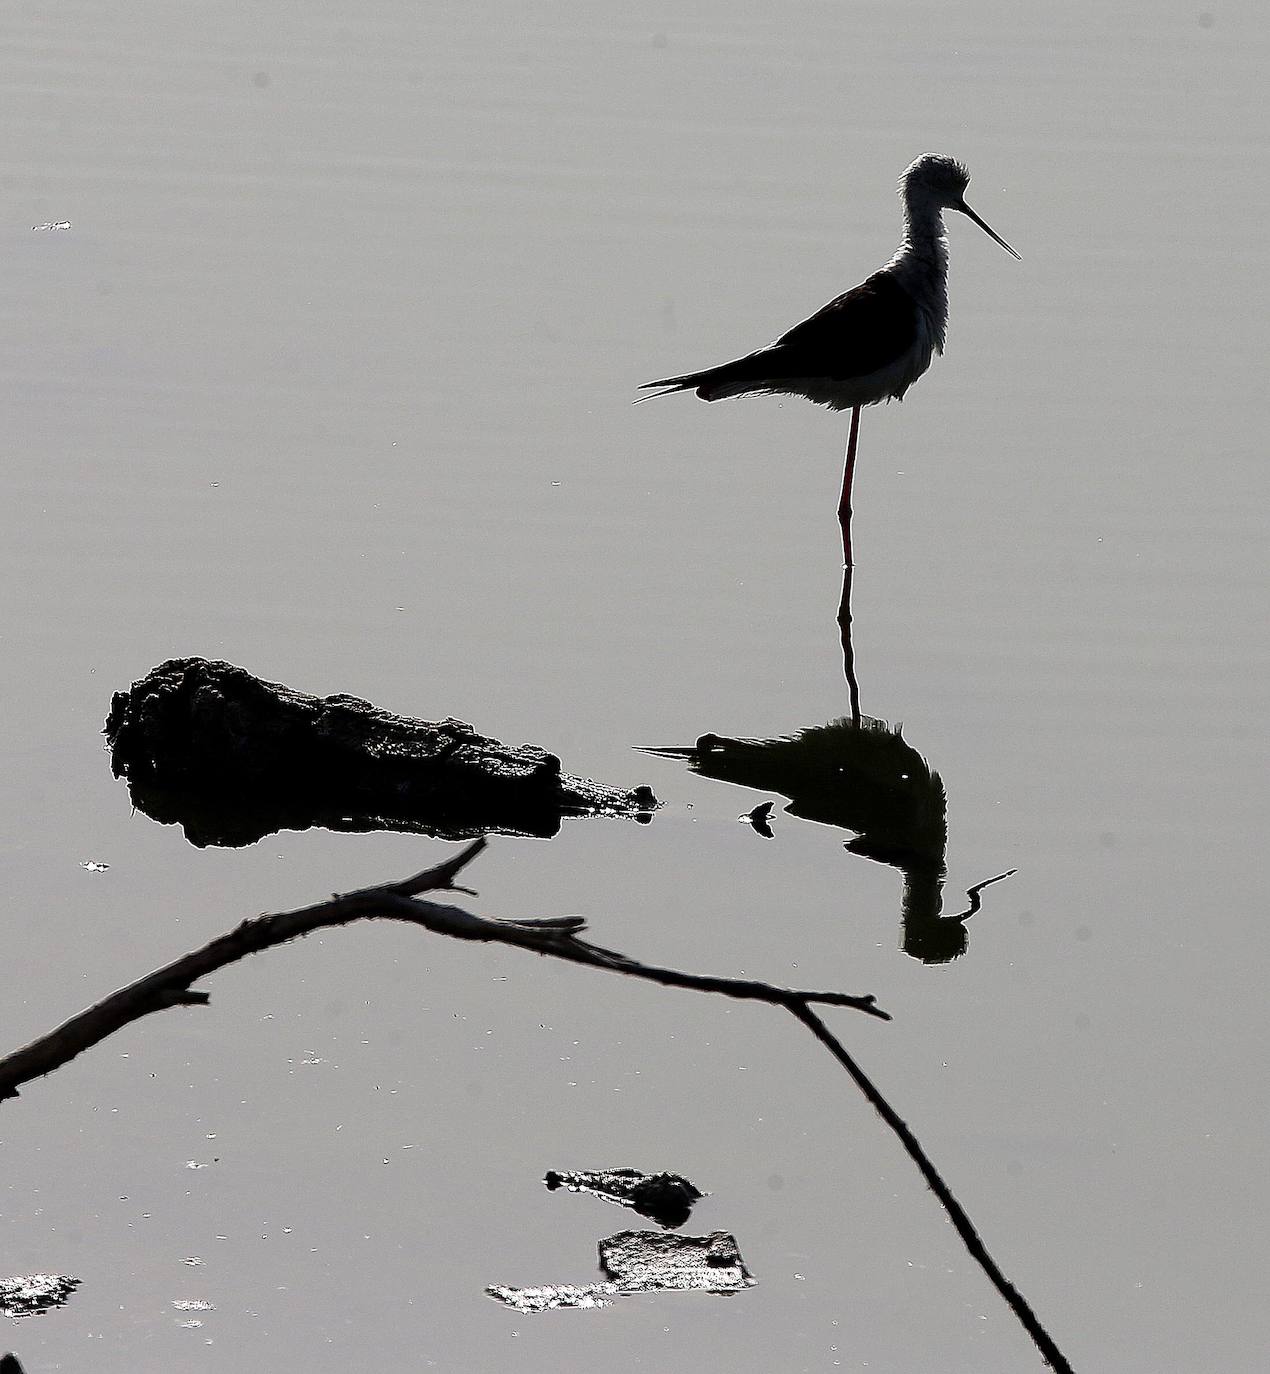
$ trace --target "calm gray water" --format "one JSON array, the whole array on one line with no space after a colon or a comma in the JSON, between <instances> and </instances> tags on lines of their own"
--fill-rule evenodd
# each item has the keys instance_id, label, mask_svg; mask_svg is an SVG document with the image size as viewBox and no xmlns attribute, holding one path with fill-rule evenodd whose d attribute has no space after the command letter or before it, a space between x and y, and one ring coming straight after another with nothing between
<instances>
[{"instance_id":1,"label":"calm gray water","mask_svg":"<svg viewBox=\"0 0 1270 1374\"><path fill-rule=\"evenodd\" d=\"M668 804L650 825L574 821L552 842L500 838L469 874L487 915L586 913L595 939L653 961L877 995L896 1020L830 1019L924 1143L1077 1370L1261 1372L1267 1363L1265 875L1267 293L1264 266L1270 17L1263 6L703 5L123 4L12 6L0 19L3 675L4 1049L249 915L411 872L450 851L427 838L283 833L245 851L200 850L132 810L99 739L111 693L178 653L225 658L310 693L342 692L558 751L571 771L654 789ZM212 1007L149 1018L3 1106L0 1116L0 1274L58 1271L84 1280L66 1308L0 1331L30 1371L302 1370L1017 1371L1041 1364L878 1119L788 1016L371 925L273 952L211 981ZM769 841L735 819L764 798L631 747L690 744L701 732L775 738L843 715L835 506L845 417L778 400L629 405L637 383L756 347L883 262L896 242L900 169L928 147L969 162L972 203L1024 256L1015 263L965 221L953 223L950 347L904 403L864 414L856 494L855 650L865 712L903 727L948 789L948 910L972 882L1017 867L969 924L966 957L935 967L900 952L901 873L843 850L844 831L780 813ZM595 1312L517 1316L484 1297L484 1285L592 1281L596 1241L632 1218L540 1187L546 1168L675 1168L709 1191L689 1229L733 1231L760 1286L731 1299L666 1294Z\"/></svg>"}]
</instances>

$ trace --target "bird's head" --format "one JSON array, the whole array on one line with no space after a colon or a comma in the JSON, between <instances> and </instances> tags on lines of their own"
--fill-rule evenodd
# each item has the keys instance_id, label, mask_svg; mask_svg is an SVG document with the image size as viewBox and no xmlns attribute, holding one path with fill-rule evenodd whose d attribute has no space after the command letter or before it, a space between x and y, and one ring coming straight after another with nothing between
<instances>
[{"instance_id":1,"label":"bird's head","mask_svg":"<svg viewBox=\"0 0 1270 1374\"><path fill-rule=\"evenodd\" d=\"M941 213L944 209L954 210L965 215L978 225L995 241L1017 259L1020 255L968 206L964 195L970 179L969 172L963 164L948 156L928 153L919 157L906 168L901 180L901 192L910 216L921 217Z\"/></svg>"},{"instance_id":2,"label":"bird's head","mask_svg":"<svg viewBox=\"0 0 1270 1374\"><path fill-rule=\"evenodd\" d=\"M906 199L917 197L937 203L940 208L956 208L962 202L970 179L969 172L963 164L950 157L926 152L915 160L905 170L901 179L901 190Z\"/></svg>"}]
</instances>

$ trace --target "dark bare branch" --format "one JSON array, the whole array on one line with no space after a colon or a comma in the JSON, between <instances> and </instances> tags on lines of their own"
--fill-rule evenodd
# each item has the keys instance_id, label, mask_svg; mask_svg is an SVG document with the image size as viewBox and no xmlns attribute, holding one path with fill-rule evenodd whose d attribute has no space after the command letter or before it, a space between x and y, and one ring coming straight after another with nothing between
<instances>
[{"instance_id":1,"label":"dark bare branch","mask_svg":"<svg viewBox=\"0 0 1270 1374\"><path fill-rule=\"evenodd\" d=\"M815 1012L805 1003L790 1005L790 1010L834 1056L900 1143L947 1214L963 1244L1036 1345L1046 1363L1059 1374L1073 1374L1072 1367L1043 1326L1026 1300L992 1258L968 1215L961 1206L912 1131Z\"/></svg>"},{"instance_id":2,"label":"dark bare branch","mask_svg":"<svg viewBox=\"0 0 1270 1374\"><path fill-rule=\"evenodd\" d=\"M190 984L249 955L325 928L370 918L400 920L452 938L502 943L588 967L681 988L781 1006L797 1017L830 1051L898 1139L949 1216L966 1247L1034 1341L1049 1365L1061 1374L1071 1374L1071 1367L1024 1299L988 1253L975 1228L909 1128L811 1008L815 1005L845 1006L884 1020L891 1019L870 996L788 989L757 981L702 975L646 964L581 939L586 923L579 915L502 922L481 917L455 906L421 899L422 892L456 890L454 879L486 846L481 838L447 860L406 879L359 890L310 907L252 918L205 946L119 990L22 1049L0 1060L0 1100L18 1095L19 1086L53 1071L129 1023L170 1007L206 1005L210 995Z\"/></svg>"},{"instance_id":3,"label":"dark bare branch","mask_svg":"<svg viewBox=\"0 0 1270 1374\"><path fill-rule=\"evenodd\" d=\"M457 890L454 879L486 846L482 838L445 861L408 878L341 895L309 907L251 918L202 947L122 988L39 1039L0 1060L0 1100L16 1096L21 1085L49 1073L128 1024L170 1007L207 1005L210 995L191 984L245 957L323 929L362 919L400 920L452 938L506 944L581 965L677 987L794 1008L809 1003L851 1007L881 1019L889 1019L871 997L780 988L756 981L721 978L648 965L580 939L586 923L579 915L504 922L479 916L458 907L422 899L420 893Z\"/></svg>"}]
</instances>

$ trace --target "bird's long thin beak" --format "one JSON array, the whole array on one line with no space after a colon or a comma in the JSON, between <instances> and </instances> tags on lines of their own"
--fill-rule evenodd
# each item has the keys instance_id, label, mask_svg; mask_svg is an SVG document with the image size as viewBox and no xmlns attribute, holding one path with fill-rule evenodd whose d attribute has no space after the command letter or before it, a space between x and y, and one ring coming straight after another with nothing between
<instances>
[{"instance_id":1,"label":"bird's long thin beak","mask_svg":"<svg viewBox=\"0 0 1270 1374\"><path fill-rule=\"evenodd\" d=\"M1021 260L1021 255L992 229L989 225L963 201L959 204L953 207L968 217L982 229L996 242L1008 252L1017 259Z\"/></svg>"}]
</instances>

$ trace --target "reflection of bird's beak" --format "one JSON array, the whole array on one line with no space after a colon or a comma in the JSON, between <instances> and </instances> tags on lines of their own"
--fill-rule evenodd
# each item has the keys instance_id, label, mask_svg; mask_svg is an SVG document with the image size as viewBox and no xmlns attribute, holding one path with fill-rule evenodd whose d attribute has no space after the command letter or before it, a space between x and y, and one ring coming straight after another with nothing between
<instances>
[{"instance_id":1,"label":"reflection of bird's beak","mask_svg":"<svg viewBox=\"0 0 1270 1374\"><path fill-rule=\"evenodd\" d=\"M980 217L963 201L951 207L964 214L980 227L996 242L1014 257L1021 260L1021 256Z\"/></svg>"}]
</instances>

